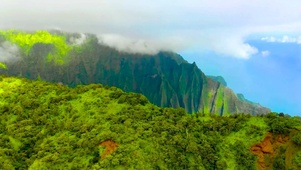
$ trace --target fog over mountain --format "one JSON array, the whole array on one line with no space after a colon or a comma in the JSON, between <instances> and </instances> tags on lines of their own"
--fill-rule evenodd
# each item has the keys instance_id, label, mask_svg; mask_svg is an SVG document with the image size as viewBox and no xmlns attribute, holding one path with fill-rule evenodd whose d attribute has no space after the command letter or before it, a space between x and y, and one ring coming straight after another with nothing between
<instances>
[{"instance_id":1,"label":"fog over mountain","mask_svg":"<svg viewBox=\"0 0 301 170\"><path fill-rule=\"evenodd\" d=\"M17 60L20 56L20 54L18 46L15 44L13 44L9 42L2 42L0 45L0 61L4 62L8 62Z\"/></svg>"},{"instance_id":2,"label":"fog over mountain","mask_svg":"<svg viewBox=\"0 0 301 170\"><path fill-rule=\"evenodd\" d=\"M79 0L74 1L68 0L58 2L46 0L42 3L36 0L22 1L18 1L2 0L0 10L0 28L5 29L14 28L34 30L39 29L61 29L67 31L95 33L102 37L102 41L121 50L128 50L134 52L140 52L153 53L159 50L168 50L179 51L185 49L210 50L223 55L246 59L259 52L255 47L246 42L246 38L251 35L259 33L288 32L300 33L301 28L299 6L301 6L301 2L297 0L288 1L278 0L274 1L270 0L262 1L258 0L252 1L240 1L232 0L225 2L220 0L206 1L188 0L190 1L173 1L169 0L148 2L135 0L120 1L114 0L91 0L87 1Z\"/></svg>"}]
</instances>

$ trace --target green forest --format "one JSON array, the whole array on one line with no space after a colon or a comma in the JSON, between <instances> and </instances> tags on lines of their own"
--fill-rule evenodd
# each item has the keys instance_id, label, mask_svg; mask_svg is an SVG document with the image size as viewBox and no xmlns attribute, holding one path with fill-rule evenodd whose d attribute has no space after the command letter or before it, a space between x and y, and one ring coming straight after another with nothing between
<instances>
[{"instance_id":1,"label":"green forest","mask_svg":"<svg viewBox=\"0 0 301 170\"><path fill-rule=\"evenodd\" d=\"M6 170L17 169L105 169L193 169L209 170L218 169L222 170L227 169L251 170L256 169L301 169L301 126L300 117L291 117L282 113L271 113L264 115L252 116L246 113L236 114L225 116L219 116L202 113L187 114L183 108L164 108L152 105L144 95L133 93L126 93L115 87L102 86L101 84L79 85L73 88L60 84L51 83L40 80L30 80L16 77L0 76L0 169Z\"/></svg>"}]
</instances>

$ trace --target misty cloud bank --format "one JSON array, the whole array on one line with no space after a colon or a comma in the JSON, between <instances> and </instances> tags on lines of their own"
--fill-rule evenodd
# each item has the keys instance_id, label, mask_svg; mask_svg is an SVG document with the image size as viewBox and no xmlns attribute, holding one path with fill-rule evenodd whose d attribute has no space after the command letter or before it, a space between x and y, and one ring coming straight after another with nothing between
<instances>
[{"instance_id":1,"label":"misty cloud bank","mask_svg":"<svg viewBox=\"0 0 301 170\"><path fill-rule=\"evenodd\" d=\"M85 43L85 42L87 38L87 37L84 33L80 33L82 34L79 34L79 36L75 37L76 36L72 36L69 40L71 44L79 46Z\"/></svg>"},{"instance_id":2,"label":"misty cloud bank","mask_svg":"<svg viewBox=\"0 0 301 170\"><path fill-rule=\"evenodd\" d=\"M18 46L9 42L5 41L0 44L0 62L11 62L15 61L20 58L20 52L18 47L16 47Z\"/></svg>"},{"instance_id":3,"label":"misty cloud bank","mask_svg":"<svg viewBox=\"0 0 301 170\"><path fill-rule=\"evenodd\" d=\"M294 43L301 44L301 36L294 36L296 37L290 36L285 35L281 37L276 37L272 36L262 37L261 39L262 41L271 42L286 43Z\"/></svg>"},{"instance_id":4,"label":"misty cloud bank","mask_svg":"<svg viewBox=\"0 0 301 170\"><path fill-rule=\"evenodd\" d=\"M154 54L158 52L159 51L159 47L155 45L145 41L146 40L133 40L129 38L124 37L119 35L108 34L106 35L98 35L98 39L100 44L104 44L117 49L118 50L123 52L136 53Z\"/></svg>"},{"instance_id":5,"label":"misty cloud bank","mask_svg":"<svg viewBox=\"0 0 301 170\"><path fill-rule=\"evenodd\" d=\"M233 57L246 59L259 52L256 48L247 43L248 36L256 34L273 33L281 33L292 32L300 35L301 31L300 8L301 4L301 0L292 0L289 2L282 0L255 0L251 1L243 0L239 1L235 0L228 0L227 2L220 0L205 1L201 0L174 1L170 0L159 1L157 0L147 2L135 0L120 1L116 0L91 0L87 1L81 0L65 0L60 2L47 0L41 2L36 0L18 1L6 0L2 0L0 8L0 29L8 29L12 28L28 30L34 30L59 28L67 32L71 32L92 33L98 35L100 42L106 44L119 50L135 53L142 53L153 54L160 50L171 50L177 52L184 50L192 50L197 51L208 50L223 55ZM79 45L85 41L83 37L72 40L74 44Z\"/></svg>"},{"instance_id":6,"label":"misty cloud bank","mask_svg":"<svg viewBox=\"0 0 301 170\"><path fill-rule=\"evenodd\" d=\"M176 51L176 50L184 48L184 46L179 42L181 41L177 40L171 38L167 40L154 40L148 39L150 40L139 39L135 39L115 34L104 34L102 35L98 35L97 37L99 41L100 44L104 44L114 48L122 52L133 53L145 54L149 54L152 55L157 53L160 51Z\"/></svg>"}]
</instances>

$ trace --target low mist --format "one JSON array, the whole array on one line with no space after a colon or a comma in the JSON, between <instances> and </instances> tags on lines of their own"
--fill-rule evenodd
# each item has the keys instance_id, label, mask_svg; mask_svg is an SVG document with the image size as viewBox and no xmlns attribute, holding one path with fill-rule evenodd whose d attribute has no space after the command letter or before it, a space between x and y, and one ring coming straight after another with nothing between
<instances>
[{"instance_id":1,"label":"low mist","mask_svg":"<svg viewBox=\"0 0 301 170\"><path fill-rule=\"evenodd\" d=\"M20 56L20 52L18 46L9 42L5 41L0 44L0 62L12 62L17 60Z\"/></svg>"}]
</instances>

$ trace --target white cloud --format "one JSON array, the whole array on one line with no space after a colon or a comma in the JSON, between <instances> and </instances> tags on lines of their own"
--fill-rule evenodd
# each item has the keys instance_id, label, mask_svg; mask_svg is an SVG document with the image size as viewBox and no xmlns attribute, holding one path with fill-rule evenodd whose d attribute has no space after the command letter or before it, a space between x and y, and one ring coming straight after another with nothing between
<instances>
[{"instance_id":1,"label":"white cloud","mask_svg":"<svg viewBox=\"0 0 301 170\"><path fill-rule=\"evenodd\" d=\"M220 35L214 39L208 42L206 42L201 46L207 47L207 50L212 50L219 54L227 56L230 56L238 58L247 59L251 56L259 52L258 51L255 47L254 47L247 43L243 42L243 39L239 36L235 36L229 37Z\"/></svg>"},{"instance_id":2,"label":"white cloud","mask_svg":"<svg viewBox=\"0 0 301 170\"><path fill-rule=\"evenodd\" d=\"M119 35L110 34L107 34L103 35L98 35L99 43L104 44L115 47L116 49L120 51L124 51L132 53L140 53L153 54L155 53L159 50L158 47L154 46L154 44L150 44L144 40L133 40L129 38L123 37Z\"/></svg>"},{"instance_id":3,"label":"white cloud","mask_svg":"<svg viewBox=\"0 0 301 170\"><path fill-rule=\"evenodd\" d=\"M60 28L65 31L91 33L95 33L104 39L104 42L119 49L135 49L128 46L131 44L140 51L153 51L163 49L168 49L179 51L184 48L205 49L214 51L218 53L239 58L248 58L253 54L257 52L255 48L246 43L246 37L259 33L270 33L301 33L301 14L300 12L301 0L291 0L289 2L282 0L230 0L226 1L218 0L189 0L185 1L175 0L155 0L151 1L131 0L120 1L118 0L65 0L60 2L47 0L40 1L34 0L20 1L2 0L0 8L0 28L4 29L13 28L30 30L35 29L41 29ZM293 41L289 39L284 41Z\"/></svg>"},{"instance_id":4,"label":"white cloud","mask_svg":"<svg viewBox=\"0 0 301 170\"><path fill-rule=\"evenodd\" d=\"M289 36L285 35L281 37L276 37L272 36L264 37L261 38L262 41L271 42L286 43L296 43L301 44L301 36L297 37L299 36Z\"/></svg>"},{"instance_id":5,"label":"white cloud","mask_svg":"<svg viewBox=\"0 0 301 170\"><path fill-rule=\"evenodd\" d=\"M170 37L169 36L168 41L164 40L160 40L148 39L147 40L143 39L134 39L130 37L126 37L115 34L102 34L97 36L100 44L105 44L115 48L120 51L132 53L154 54L155 54L160 51L164 50L165 51L174 51L181 48L182 44L180 39L176 37ZM172 40L174 41L169 41Z\"/></svg>"},{"instance_id":6,"label":"white cloud","mask_svg":"<svg viewBox=\"0 0 301 170\"><path fill-rule=\"evenodd\" d=\"M299 44L301 44L301 36L299 36L297 42Z\"/></svg>"},{"instance_id":7,"label":"white cloud","mask_svg":"<svg viewBox=\"0 0 301 170\"><path fill-rule=\"evenodd\" d=\"M20 52L18 47L14 44L12 44L8 42L2 42L0 45L0 62L7 62L14 61L20 57Z\"/></svg>"},{"instance_id":8,"label":"white cloud","mask_svg":"<svg viewBox=\"0 0 301 170\"><path fill-rule=\"evenodd\" d=\"M75 45L79 45L83 44L86 40L86 38L87 38L85 34L81 33L81 35L80 33L78 37L72 37L70 38L70 42Z\"/></svg>"},{"instance_id":9,"label":"white cloud","mask_svg":"<svg viewBox=\"0 0 301 170\"><path fill-rule=\"evenodd\" d=\"M261 55L264 57L266 57L270 55L270 51L266 50L265 51L261 51Z\"/></svg>"},{"instance_id":10,"label":"white cloud","mask_svg":"<svg viewBox=\"0 0 301 170\"><path fill-rule=\"evenodd\" d=\"M287 36L283 36L281 41L282 43L286 43L289 42L287 43L293 42L295 41L291 38Z\"/></svg>"},{"instance_id":11,"label":"white cloud","mask_svg":"<svg viewBox=\"0 0 301 170\"><path fill-rule=\"evenodd\" d=\"M275 37L271 36L269 37L262 37L261 39L262 41L271 42L277 42L277 39Z\"/></svg>"}]
</instances>

